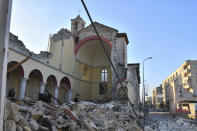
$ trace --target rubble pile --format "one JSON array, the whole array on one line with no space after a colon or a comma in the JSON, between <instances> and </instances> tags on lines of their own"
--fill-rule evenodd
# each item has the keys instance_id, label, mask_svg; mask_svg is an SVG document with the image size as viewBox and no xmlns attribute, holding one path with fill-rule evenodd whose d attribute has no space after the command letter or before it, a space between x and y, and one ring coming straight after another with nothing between
<instances>
[{"instance_id":1,"label":"rubble pile","mask_svg":"<svg viewBox=\"0 0 197 131\"><path fill-rule=\"evenodd\" d=\"M174 122L170 121L164 121L160 122L158 127L152 126L147 126L143 129L146 131L197 131L197 126L196 126L193 124L188 122L184 122L183 119L178 119L178 120Z\"/></svg>"},{"instance_id":2,"label":"rubble pile","mask_svg":"<svg viewBox=\"0 0 197 131\"><path fill-rule=\"evenodd\" d=\"M89 130L91 131L98 130L123 131L128 130L141 131L136 122L136 118L132 111L131 112L131 107L127 106L128 105L123 106L118 104L113 103L103 104L96 104L91 102L81 101L83 102L74 103L67 105L56 105L48 104L44 102L31 99L28 98L23 101L18 101L14 102L7 100L6 106L5 125L6 131L68 131L85 131Z\"/></svg>"}]
</instances>

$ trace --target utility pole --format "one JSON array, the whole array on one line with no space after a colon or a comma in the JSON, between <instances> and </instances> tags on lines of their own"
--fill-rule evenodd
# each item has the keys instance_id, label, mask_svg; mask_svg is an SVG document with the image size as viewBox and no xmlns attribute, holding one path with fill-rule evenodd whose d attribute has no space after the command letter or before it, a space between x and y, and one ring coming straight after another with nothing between
<instances>
[{"instance_id":1,"label":"utility pole","mask_svg":"<svg viewBox=\"0 0 197 131\"><path fill-rule=\"evenodd\" d=\"M10 24L11 14L12 0L0 0L0 131L3 131L4 113L5 102L6 86L7 62L7 56L8 44L9 38Z\"/></svg>"},{"instance_id":2,"label":"utility pole","mask_svg":"<svg viewBox=\"0 0 197 131\"><path fill-rule=\"evenodd\" d=\"M143 103L143 108L144 114L145 116L145 86L144 73L144 64L146 60L151 59L153 58L151 57L149 57L143 60L143 101L142 99ZM144 120L145 120L145 119L144 118Z\"/></svg>"}]
</instances>

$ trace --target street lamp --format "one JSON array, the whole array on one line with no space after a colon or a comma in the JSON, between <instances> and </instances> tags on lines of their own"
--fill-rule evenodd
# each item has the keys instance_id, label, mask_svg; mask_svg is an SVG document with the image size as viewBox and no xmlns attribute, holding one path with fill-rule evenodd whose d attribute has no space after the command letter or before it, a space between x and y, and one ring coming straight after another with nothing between
<instances>
[{"instance_id":1,"label":"street lamp","mask_svg":"<svg viewBox=\"0 0 197 131\"><path fill-rule=\"evenodd\" d=\"M152 57L149 57L143 60L143 92L142 97L143 95L143 101L142 99L143 103L143 108L145 109L145 90L144 77L144 62L149 59L152 59ZM145 111L146 110L144 110L144 111Z\"/></svg>"}]
</instances>

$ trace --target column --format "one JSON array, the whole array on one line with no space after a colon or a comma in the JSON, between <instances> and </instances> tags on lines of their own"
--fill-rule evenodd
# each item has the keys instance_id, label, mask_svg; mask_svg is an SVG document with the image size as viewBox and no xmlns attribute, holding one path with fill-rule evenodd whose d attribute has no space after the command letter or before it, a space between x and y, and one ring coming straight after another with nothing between
<instances>
[{"instance_id":1,"label":"column","mask_svg":"<svg viewBox=\"0 0 197 131\"><path fill-rule=\"evenodd\" d=\"M72 92L70 88L69 93L69 97L68 102L70 103L72 100Z\"/></svg>"},{"instance_id":2,"label":"column","mask_svg":"<svg viewBox=\"0 0 197 131\"><path fill-rule=\"evenodd\" d=\"M20 78L20 83L19 96L19 100L22 100L24 98L25 94L26 87L27 85L27 80L29 79L21 77Z\"/></svg>"},{"instance_id":3,"label":"column","mask_svg":"<svg viewBox=\"0 0 197 131\"><path fill-rule=\"evenodd\" d=\"M54 96L57 100L58 98L58 89L59 89L56 85L55 87ZM58 104L59 103L55 100L54 99L54 104Z\"/></svg>"},{"instance_id":4,"label":"column","mask_svg":"<svg viewBox=\"0 0 197 131\"><path fill-rule=\"evenodd\" d=\"M0 44L0 64L0 131L4 130L3 129L3 125L4 111L5 110L4 107L6 99L5 100L6 90L6 81L7 63L7 54L9 38L10 22L11 14L12 0L1 0L0 3Z\"/></svg>"},{"instance_id":5,"label":"column","mask_svg":"<svg viewBox=\"0 0 197 131\"><path fill-rule=\"evenodd\" d=\"M71 102L72 98L72 93L71 89L68 89L67 92L66 99L66 103L69 104Z\"/></svg>"},{"instance_id":6,"label":"column","mask_svg":"<svg viewBox=\"0 0 197 131\"><path fill-rule=\"evenodd\" d=\"M46 84L42 82L40 84L40 93L43 94L44 94L45 88L45 86Z\"/></svg>"}]
</instances>

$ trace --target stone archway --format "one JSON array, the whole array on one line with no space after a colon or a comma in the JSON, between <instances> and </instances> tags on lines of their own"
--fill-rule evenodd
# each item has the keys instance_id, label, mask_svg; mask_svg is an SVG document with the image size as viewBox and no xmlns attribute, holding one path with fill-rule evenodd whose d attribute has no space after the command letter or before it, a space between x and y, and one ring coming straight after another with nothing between
<instances>
[{"instance_id":1,"label":"stone archway","mask_svg":"<svg viewBox=\"0 0 197 131\"><path fill-rule=\"evenodd\" d=\"M57 93L56 92L58 87L57 86L57 80L55 76L54 75L50 75L47 79L45 91L45 93L49 92L51 95L57 98ZM56 103L56 102L52 97L52 102Z\"/></svg>"},{"instance_id":2,"label":"stone archway","mask_svg":"<svg viewBox=\"0 0 197 131\"><path fill-rule=\"evenodd\" d=\"M6 86L7 84L6 91L6 95L8 95L8 93L11 89L15 89L14 90L15 93L14 98L18 98L19 97L20 87L21 79L24 78L24 71L22 65L19 66L13 70L8 73L7 74L7 82ZM12 67L18 63L19 62L13 61L12 61L8 63L7 66L8 69Z\"/></svg>"},{"instance_id":3,"label":"stone archway","mask_svg":"<svg viewBox=\"0 0 197 131\"><path fill-rule=\"evenodd\" d=\"M70 102L72 98L71 87L70 81L67 77L63 77L65 78L61 78L63 79L61 80L58 94L58 98L62 103L66 103L64 102L69 103Z\"/></svg>"},{"instance_id":4,"label":"stone archway","mask_svg":"<svg viewBox=\"0 0 197 131\"><path fill-rule=\"evenodd\" d=\"M98 40L98 37L96 36L90 36L92 37L88 37L80 41L75 47L74 53L77 54L78 50L85 44L89 41L94 40ZM104 37L101 36L101 38L110 48L111 50L112 46L112 43Z\"/></svg>"},{"instance_id":5,"label":"stone archway","mask_svg":"<svg viewBox=\"0 0 197 131\"><path fill-rule=\"evenodd\" d=\"M29 79L28 81L26 90L25 95L26 97L35 98L37 99L40 91L40 83L43 82L43 76L40 70L36 69L35 69L31 71L29 75Z\"/></svg>"},{"instance_id":6,"label":"stone archway","mask_svg":"<svg viewBox=\"0 0 197 131\"><path fill-rule=\"evenodd\" d=\"M104 100L106 95L107 94L100 91L100 88L104 86L100 86L100 83L103 82L101 75L101 71L102 69L106 69L108 74L106 78L107 78L104 82L107 88L109 87L109 91L112 86L112 77L111 66L109 60L108 60L104 50L100 43L99 39L95 36L91 36L82 40L76 45L75 46L75 69L74 67L75 76L83 80L83 81L79 81L77 84L78 88L80 88L80 99L85 100ZM110 41L103 37L102 36L102 40L107 53L109 57L111 57L111 53L112 45ZM84 80L85 81L89 81L85 83Z\"/></svg>"}]
</instances>

